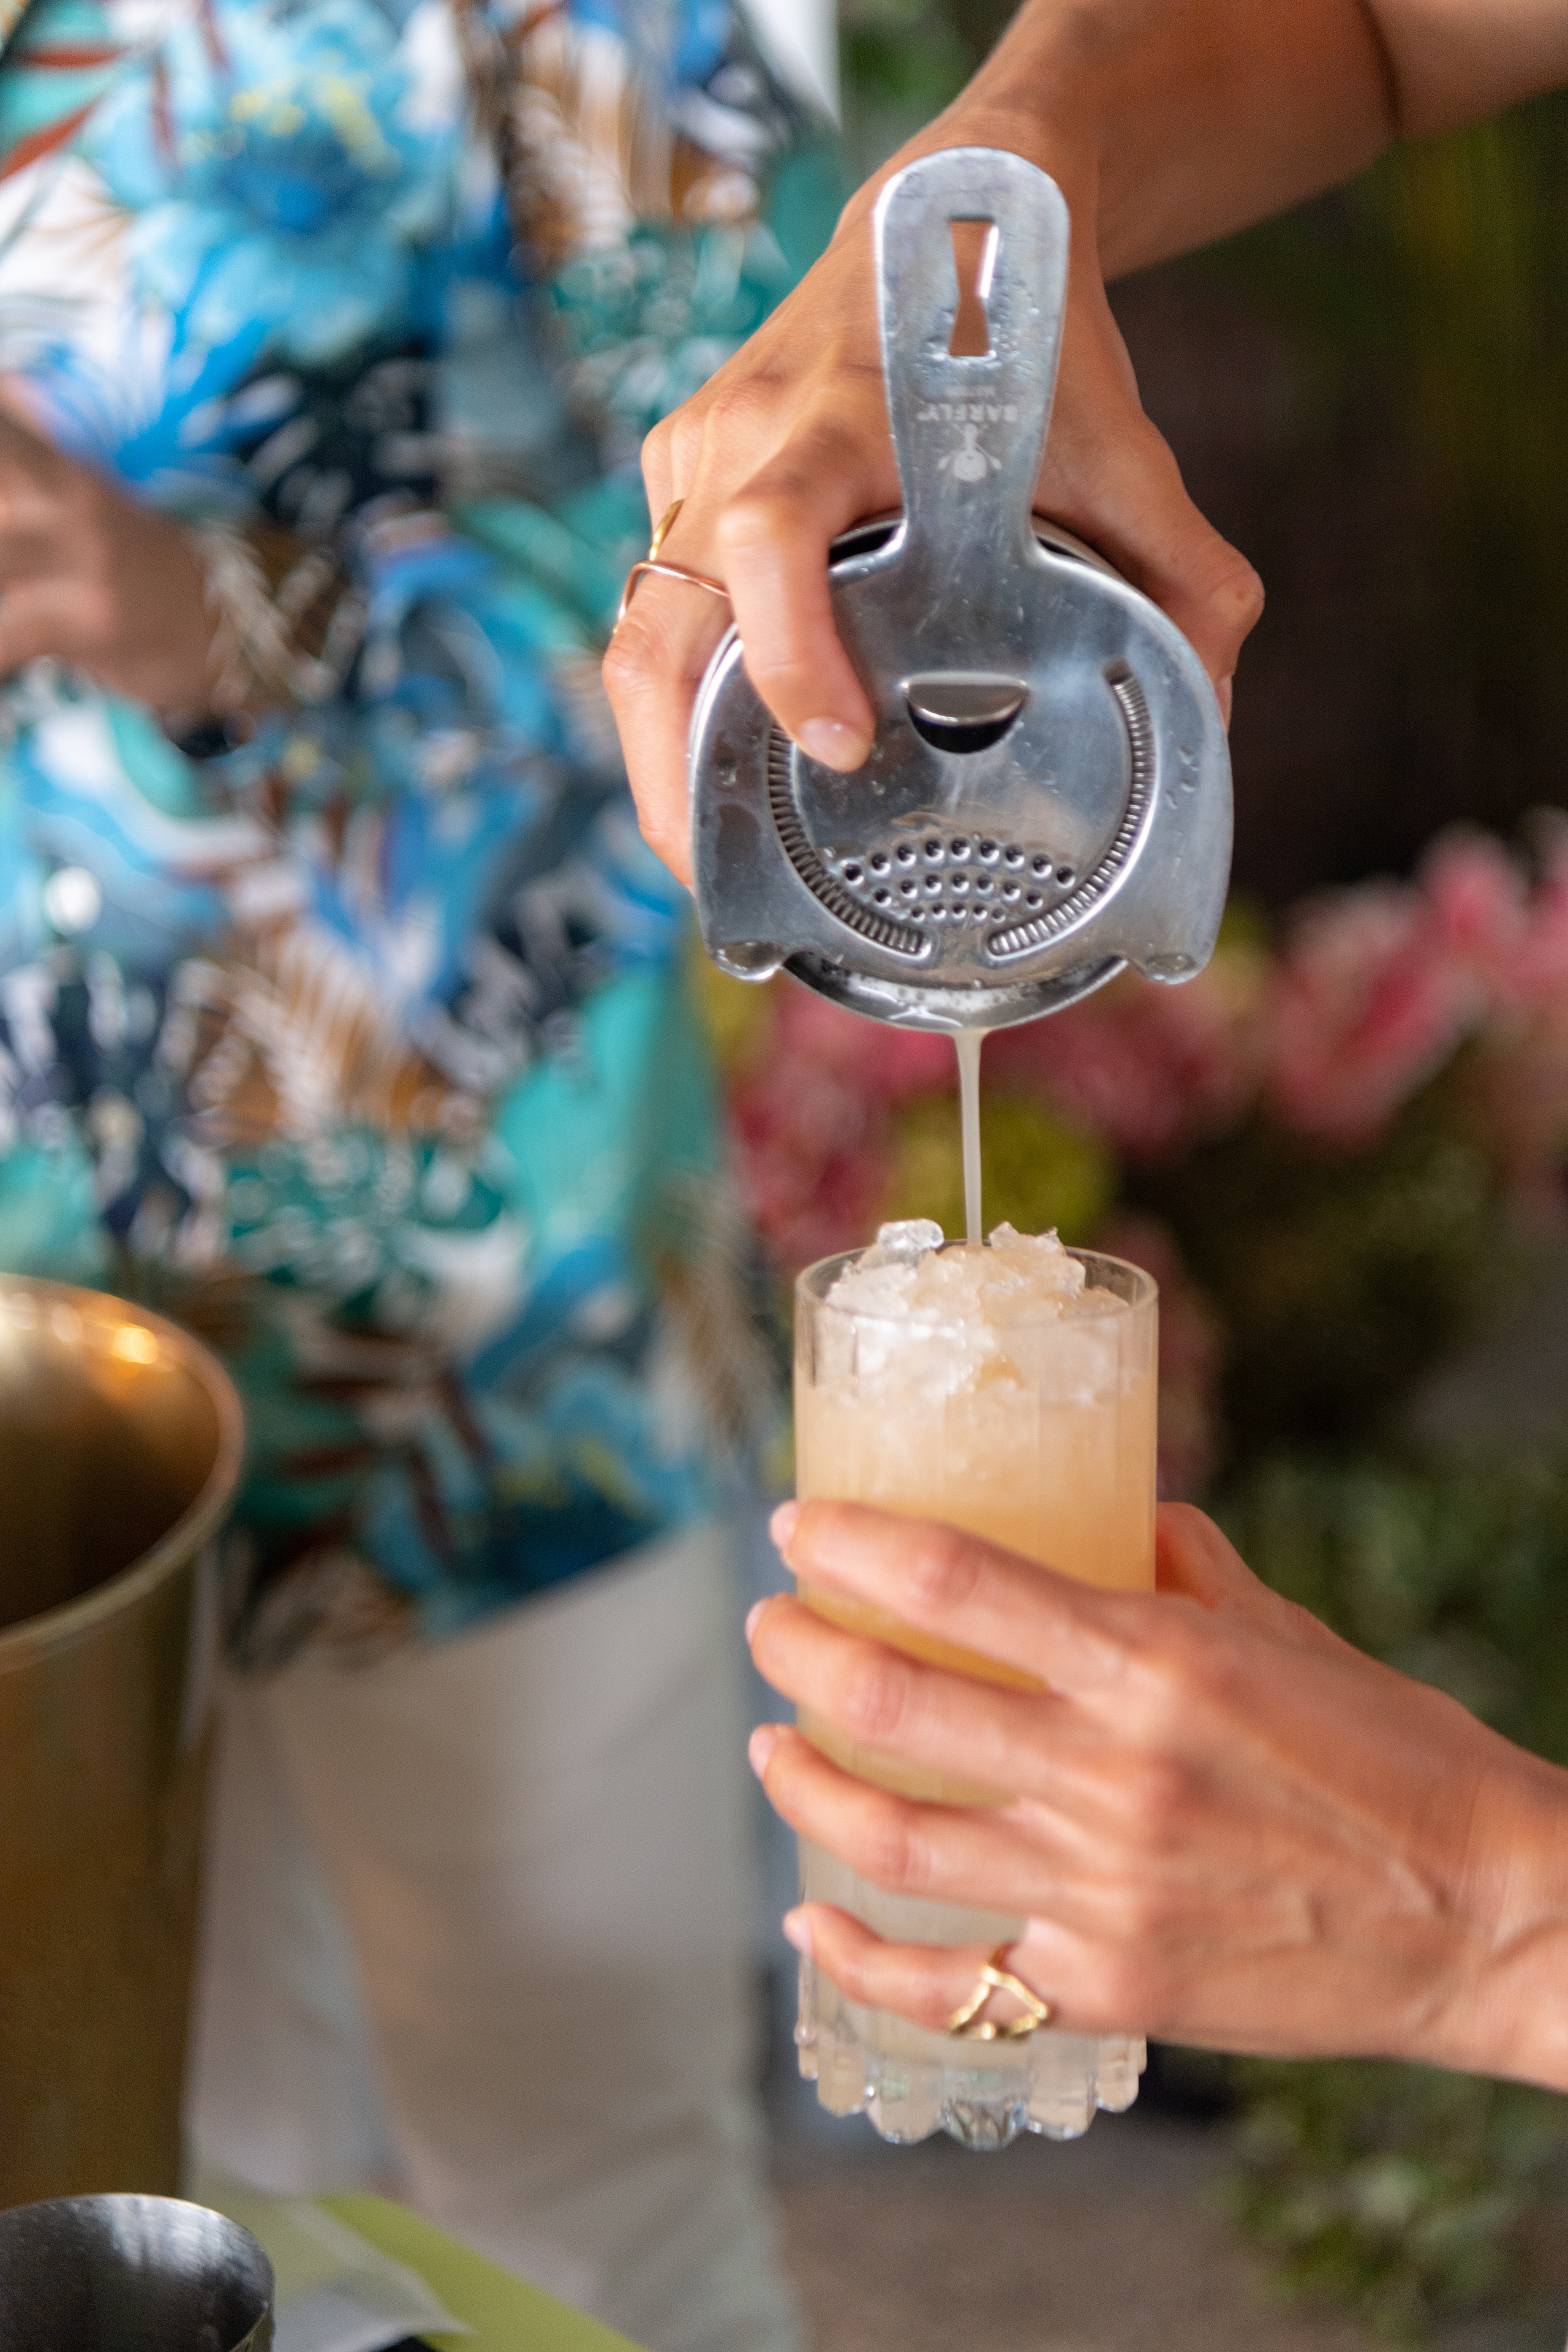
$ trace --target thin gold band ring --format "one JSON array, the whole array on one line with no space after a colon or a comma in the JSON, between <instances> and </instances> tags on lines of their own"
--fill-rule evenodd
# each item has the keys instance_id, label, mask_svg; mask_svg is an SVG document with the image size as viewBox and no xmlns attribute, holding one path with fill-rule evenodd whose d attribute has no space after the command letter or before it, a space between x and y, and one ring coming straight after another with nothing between
<instances>
[{"instance_id":1,"label":"thin gold band ring","mask_svg":"<svg viewBox=\"0 0 1568 2352\"><path fill-rule=\"evenodd\" d=\"M647 553L647 561L657 561L660 554L664 542L684 506L684 498L677 498L669 505L655 528Z\"/></svg>"},{"instance_id":2,"label":"thin gold band ring","mask_svg":"<svg viewBox=\"0 0 1568 2352\"><path fill-rule=\"evenodd\" d=\"M661 549L685 501L679 498L668 508L655 530L647 557L633 565L626 577L614 625L618 629L626 616L637 589L644 576L651 574L692 584L728 601L729 592L722 583L698 572L659 560Z\"/></svg>"}]
</instances>

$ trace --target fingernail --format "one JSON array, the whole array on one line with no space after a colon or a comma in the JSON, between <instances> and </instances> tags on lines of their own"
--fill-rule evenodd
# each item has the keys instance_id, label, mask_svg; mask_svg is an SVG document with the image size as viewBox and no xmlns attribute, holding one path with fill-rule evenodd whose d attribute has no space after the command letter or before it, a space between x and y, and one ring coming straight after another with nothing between
<instances>
[{"instance_id":1,"label":"fingernail","mask_svg":"<svg viewBox=\"0 0 1568 2352\"><path fill-rule=\"evenodd\" d=\"M813 759L838 772L850 772L863 765L870 746L864 733L832 719L815 719L805 723L796 732L797 744Z\"/></svg>"},{"instance_id":2,"label":"fingernail","mask_svg":"<svg viewBox=\"0 0 1568 2352\"><path fill-rule=\"evenodd\" d=\"M744 1633L748 1645L751 1643L757 1625L766 1605L764 1601L758 1601L748 1612L744 1623Z\"/></svg>"},{"instance_id":3,"label":"fingernail","mask_svg":"<svg viewBox=\"0 0 1568 2352\"><path fill-rule=\"evenodd\" d=\"M785 1938L796 1951L805 1957L810 1958L812 1947L809 1923L805 1911L796 1908L785 1915L782 1921L782 1931Z\"/></svg>"},{"instance_id":4,"label":"fingernail","mask_svg":"<svg viewBox=\"0 0 1568 2352\"><path fill-rule=\"evenodd\" d=\"M786 1552L795 1532L801 1514L801 1506L797 1501L790 1500L780 1504L773 1512L770 1520L770 1533L773 1542L781 1553Z\"/></svg>"},{"instance_id":5,"label":"fingernail","mask_svg":"<svg viewBox=\"0 0 1568 2352\"><path fill-rule=\"evenodd\" d=\"M748 1759L751 1768L760 1780L764 1776L768 1764L782 1735L782 1727L772 1725L761 1725L752 1731L748 1743Z\"/></svg>"}]
</instances>

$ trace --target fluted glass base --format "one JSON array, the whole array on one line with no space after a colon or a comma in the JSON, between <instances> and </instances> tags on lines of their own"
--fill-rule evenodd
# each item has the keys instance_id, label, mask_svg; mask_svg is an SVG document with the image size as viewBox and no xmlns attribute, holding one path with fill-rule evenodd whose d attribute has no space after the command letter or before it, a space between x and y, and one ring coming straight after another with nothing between
<instances>
[{"instance_id":1,"label":"fluted glass base","mask_svg":"<svg viewBox=\"0 0 1568 2352\"><path fill-rule=\"evenodd\" d=\"M1084 2134L1098 2108L1119 2113L1133 2104L1146 2057L1142 2039L1126 2035L1090 2039L1044 2028L1024 2042L986 2043L957 2040L851 2002L807 1959L802 1959L796 2040L801 2074L816 2083L819 2104L837 2116L865 2113L882 2138L899 2144L917 2143L940 2128L972 2149L1001 2148L1027 2130L1066 2140ZM858 1878L842 1862L802 1840L804 1893L850 1911L881 1935L906 1941L1003 1941L1018 1936L1021 1921L889 1895Z\"/></svg>"}]
</instances>

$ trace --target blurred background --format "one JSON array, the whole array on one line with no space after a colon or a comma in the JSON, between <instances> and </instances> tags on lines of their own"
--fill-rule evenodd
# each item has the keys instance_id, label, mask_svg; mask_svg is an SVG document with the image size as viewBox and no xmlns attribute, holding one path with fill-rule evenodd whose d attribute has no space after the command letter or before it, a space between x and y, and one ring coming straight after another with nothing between
<instances>
[{"instance_id":1,"label":"blurred background","mask_svg":"<svg viewBox=\"0 0 1568 2352\"><path fill-rule=\"evenodd\" d=\"M1345 192L1113 290L1146 407L1171 442L1195 501L1262 572L1269 602L1236 681L1236 892L1220 953L1202 981L1176 991L1124 982L1059 1019L993 1041L985 1096L987 1213L1139 1258L1163 1283L1162 1478L1217 1512L1259 1571L1404 1669L1440 1684L1525 1745L1568 1762L1568 98L1553 98L1470 132L1394 155ZM1069 2304L1030 2325L995 2305L986 2343L1131 2348L1173 2341L1330 2347L1436 2330L1445 2344L1558 2352L1568 2320L1568 2105L1529 2091L1394 2068L1237 2064L1160 2053L1141 2128L1186 2133L1183 2194L1168 2180L1143 2215L1168 2277L1203 2242L1202 2315L1168 2301L1117 2321ZM957 1219L961 1196L948 1052L938 1041L892 1040L792 990L713 986L736 1147L782 1301L794 1269L896 1213ZM1011 14L1004 0L839 0L836 54L826 8L777 0L778 39L823 94L837 92L852 175L861 178L959 89ZM1101 2121L1084 2150L1029 2152L1089 2236L1157 2143ZM1290 2317L1221 2316L1220 2257L1190 2205L1199 2178L1277 2285L1308 2299ZM823 2333L835 2348L923 2341L921 2297L884 2333L866 2267L875 2199L852 2238L862 2317Z\"/></svg>"}]
</instances>

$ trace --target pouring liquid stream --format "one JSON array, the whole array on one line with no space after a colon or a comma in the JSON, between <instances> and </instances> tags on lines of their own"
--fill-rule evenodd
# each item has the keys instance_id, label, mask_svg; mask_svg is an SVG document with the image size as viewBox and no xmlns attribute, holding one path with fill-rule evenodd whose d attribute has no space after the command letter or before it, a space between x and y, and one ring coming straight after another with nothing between
<instances>
[{"instance_id":1,"label":"pouring liquid stream","mask_svg":"<svg viewBox=\"0 0 1568 2352\"><path fill-rule=\"evenodd\" d=\"M953 1036L959 1079L967 1243L977 1246L984 1239L980 1121L980 1082L982 1052L988 1031L975 1028L956 1031Z\"/></svg>"}]
</instances>

